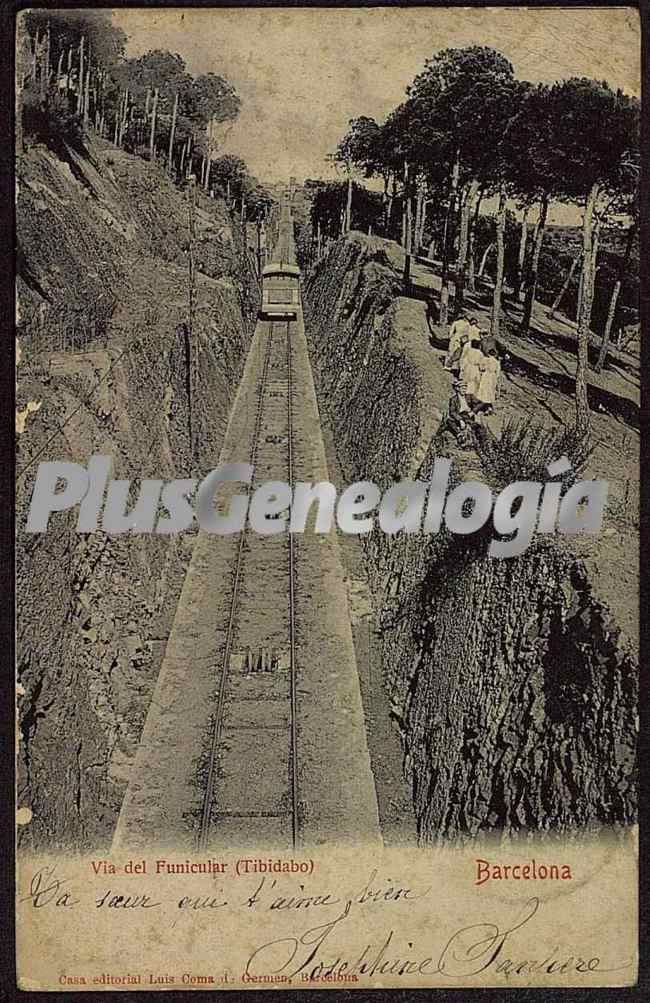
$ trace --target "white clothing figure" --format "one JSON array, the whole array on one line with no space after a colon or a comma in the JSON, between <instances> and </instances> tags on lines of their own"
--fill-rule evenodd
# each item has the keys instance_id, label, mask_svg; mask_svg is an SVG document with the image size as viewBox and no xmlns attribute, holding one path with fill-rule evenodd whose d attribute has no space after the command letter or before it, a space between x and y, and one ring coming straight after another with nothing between
<instances>
[{"instance_id":1,"label":"white clothing figure","mask_svg":"<svg viewBox=\"0 0 650 1003\"><path fill-rule=\"evenodd\" d=\"M484 356L484 362L482 368L479 385L475 395L481 403L493 406L496 400L501 367L499 360L493 355Z\"/></svg>"},{"instance_id":2,"label":"white clothing figure","mask_svg":"<svg viewBox=\"0 0 650 1003\"><path fill-rule=\"evenodd\" d=\"M471 342L477 342L481 340L482 333L475 318L471 318L469 322L468 340Z\"/></svg>"},{"instance_id":3,"label":"white clothing figure","mask_svg":"<svg viewBox=\"0 0 650 1003\"><path fill-rule=\"evenodd\" d=\"M444 367L450 368L455 355L457 354L470 329L469 320L462 316L454 321L451 326L447 354L444 361Z\"/></svg>"},{"instance_id":4,"label":"white clothing figure","mask_svg":"<svg viewBox=\"0 0 650 1003\"><path fill-rule=\"evenodd\" d=\"M480 348L475 348L470 340L463 349L460 360L460 375L461 391L464 397L476 397L480 385L484 362L486 358Z\"/></svg>"}]
</instances>

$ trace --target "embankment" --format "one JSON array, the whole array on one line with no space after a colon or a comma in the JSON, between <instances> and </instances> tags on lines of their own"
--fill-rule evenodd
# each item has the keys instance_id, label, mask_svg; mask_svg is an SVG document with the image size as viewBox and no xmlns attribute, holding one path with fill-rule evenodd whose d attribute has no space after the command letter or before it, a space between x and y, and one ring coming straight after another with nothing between
<instances>
[{"instance_id":1,"label":"embankment","mask_svg":"<svg viewBox=\"0 0 650 1003\"><path fill-rule=\"evenodd\" d=\"M216 464L232 399L253 328L259 290L243 238L222 205L197 194L193 211L189 194L173 187L159 168L101 143L61 161L43 148L29 150L18 163L19 302L17 386L17 526L19 734L18 805L32 810L32 820L19 831L20 843L34 847L96 849L109 845L195 538L191 533L168 537L76 534L73 514L54 515L47 534L29 536L22 531L39 460L59 459L85 463L93 452L113 457L112 477L166 479L199 476ZM194 214L193 254L195 278L190 309L190 213Z\"/></svg>"},{"instance_id":2,"label":"embankment","mask_svg":"<svg viewBox=\"0 0 650 1003\"><path fill-rule=\"evenodd\" d=\"M486 556L484 543L464 537L388 536L378 531L362 539L382 640L383 678L402 739L405 772L412 791L419 835L422 842L460 841L491 832L513 836L564 834L631 823L635 818L636 689L638 668L607 607L597 598L584 565L565 549L538 540L520 557L499 561ZM480 473L479 459L437 432L449 393L448 377L429 345L423 304L399 297L399 277L391 266L381 240L354 233L332 246L306 278L304 299L310 347L321 408L327 412L345 482L368 477L383 486L399 478L429 477L435 455L449 455L464 475Z\"/></svg>"}]
</instances>

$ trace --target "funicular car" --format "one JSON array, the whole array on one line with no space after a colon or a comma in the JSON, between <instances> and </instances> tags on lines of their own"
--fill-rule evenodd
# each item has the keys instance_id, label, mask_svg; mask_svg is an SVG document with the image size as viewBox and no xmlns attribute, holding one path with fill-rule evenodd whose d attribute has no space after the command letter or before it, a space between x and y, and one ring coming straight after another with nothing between
<instances>
[{"instance_id":1,"label":"funicular car","mask_svg":"<svg viewBox=\"0 0 650 1003\"><path fill-rule=\"evenodd\" d=\"M258 315L259 319L274 320L296 320L299 304L299 291L300 269L295 265L282 262L272 262L264 267L262 274L262 300Z\"/></svg>"}]
</instances>

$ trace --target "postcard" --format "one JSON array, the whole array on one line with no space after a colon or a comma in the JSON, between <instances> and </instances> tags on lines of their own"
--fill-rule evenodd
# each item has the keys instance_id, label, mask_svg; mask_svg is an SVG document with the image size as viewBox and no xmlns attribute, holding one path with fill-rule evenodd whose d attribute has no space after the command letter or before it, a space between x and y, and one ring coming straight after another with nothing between
<instances>
[{"instance_id":1,"label":"postcard","mask_svg":"<svg viewBox=\"0 0 650 1003\"><path fill-rule=\"evenodd\" d=\"M17 985L34 991L630 986L637 978L637 761L640 316L639 312L640 30L637 10L623 7L141 8L23 10L16 23L16 203Z\"/></svg>"}]
</instances>

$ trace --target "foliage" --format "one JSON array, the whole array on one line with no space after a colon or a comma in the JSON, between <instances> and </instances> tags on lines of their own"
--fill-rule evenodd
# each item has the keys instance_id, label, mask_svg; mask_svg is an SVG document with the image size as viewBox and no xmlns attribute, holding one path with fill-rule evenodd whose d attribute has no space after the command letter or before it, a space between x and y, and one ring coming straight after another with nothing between
<instances>
[{"instance_id":1,"label":"foliage","mask_svg":"<svg viewBox=\"0 0 650 1003\"><path fill-rule=\"evenodd\" d=\"M22 27L33 40L38 33L42 37L50 30L52 53L51 61L55 64L60 53L66 52L68 48L78 48L83 36L94 60L104 68L113 67L123 55L127 39L123 30L113 25L109 11L85 9L75 10L56 10L32 9L23 12L20 19Z\"/></svg>"},{"instance_id":2,"label":"foliage","mask_svg":"<svg viewBox=\"0 0 650 1003\"><path fill-rule=\"evenodd\" d=\"M222 77L212 73L208 73L195 78L181 100L181 106L185 115L192 121L204 128L212 118L215 122L225 122L236 118L239 113L241 103L234 87Z\"/></svg>"},{"instance_id":3,"label":"foliage","mask_svg":"<svg viewBox=\"0 0 650 1003\"><path fill-rule=\"evenodd\" d=\"M445 49L433 55L406 90L405 99L380 123L364 115L351 120L334 158L349 164L364 177L382 177L393 199L390 220L376 220L384 235L401 240L402 186L405 161L409 164L410 196L424 180L428 202L424 244L435 238L440 247L446 226L450 226L453 247L461 209L460 199L452 200L452 171L457 164L459 195L473 179L485 198L502 189L522 207L557 201L584 202L594 182L599 181L602 195L598 210L635 216L639 168L639 102L603 82L574 77L551 86L516 80L511 63L500 52L481 46ZM518 231L515 219L509 213L505 237L505 272L508 283L519 285ZM338 232L339 197L336 187L320 192L315 216L332 235ZM561 285L563 269L540 245L540 296ZM479 215L471 220L475 260L494 239L495 218ZM535 297L535 280L530 243L525 261L527 301ZM612 283L608 264L602 260L601 288ZM602 313L598 289L593 307L596 319Z\"/></svg>"},{"instance_id":4,"label":"foliage","mask_svg":"<svg viewBox=\"0 0 650 1003\"><path fill-rule=\"evenodd\" d=\"M329 183L319 183L313 196L311 208L311 216L312 226L314 230L319 226L322 235L334 238L338 236L340 229L341 214L344 209L347 189L347 184L342 182L331 182Z\"/></svg>"},{"instance_id":5,"label":"foliage","mask_svg":"<svg viewBox=\"0 0 650 1003\"><path fill-rule=\"evenodd\" d=\"M510 419L505 425L499 440L489 436L476 437L475 445L487 479L496 490L500 490L508 485L521 480L542 483L551 480L560 480L567 488L577 479L584 468L594 448L571 427L551 427L531 422L526 419ZM550 477L546 466L564 456L568 457L572 470L556 478Z\"/></svg>"},{"instance_id":6,"label":"foliage","mask_svg":"<svg viewBox=\"0 0 650 1003\"><path fill-rule=\"evenodd\" d=\"M450 165L458 155L463 177L475 177L485 180L491 177L490 171L508 120L514 114L516 98L513 66L502 55L486 47L472 46L464 49L446 49L427 61L423 70L408 89L407 112L412 135L409 143L411 158L430 173L432 165L439 163Z\"/></svg>"},{"instance_id":7,"label":"foliage","mask_svg":"<svg viewBox=\"0 0 650 1003\"><path fill-rule=\"evenodd\" d=\"M550 87L548 96L551 145L549 152L549 163L554 176L562 178L564 197L579 200L584 198L595 183L600 182L607 191L629 193L630 180L625 164L627 157L634 159L639 135L639 102L620 91L613 91L606 83L584 78L573 78Z\"/></svg>"},{"instance_id":8,"label":"foliage","mask_svg":"<svg viewBox=\"0 0 650 1003\"><path fill-rule=\"evenodd\" d=\"M170 174L179 169L182 148L191 155L184 160L184 170L199 169L198 161L212 158L227 126L239 113L240 101L234 87L218 74L208 73L192 78L181 56L157 48L135 58L124 58L125 34L113 25L109 11L80 10L76 11L27 11L19 22L19 70L21 82L27 89L23 136L30 140L59 136L78 143L77 128L93 126L131 152L149 156L149 144L153 134L153 155L171 156ZM41 94L40 106L28 93L30 89ZM73 120L76 112L81 117L78 127ZM80 93L79 84L83 72L83 87ZM53 119L49 127L46 121L49 114ZM154 111L154 91L158 95Z\"/></svg>"},{"instance_id":9,"label":"foliage","mask_svg":"<svg viewBox=\"0 0 650 1003\"><path fill-rule=\"evenodd\" d=\"M210 176L211 184L224 195L229 191L231 199L240 198L247 188L249 176L247 167L242 158L230 154L226 154L213 161L211 165Z\"/></svg>"},{"instance_id":10,"label":"foliage","mask_svg":"<svg viewBox=\"0 0 650 1003\"><path fill-rule=\"evenodd\" d=\"M384 167L381 148L382 136L382 131L375 120L365 116L350 120L350 129L338 145L335 155L335 159L343 163L350 163L356 166L362 172L364 177L369 178L381 172Z\"/></svg>"},{"instance_id":11,"label":"foliage","mask_svg":"<svg viewBox=\"0 0 650 1003\"><path fill-rule=\"evenodd\" d=\"M181 56L161 50L152 50L137 58L124 60L115 73L115 78L121 89L128 88L131 96L137 105L144 106L147 90L152 95L155 88L159 90L159 104L160 110L167 108L171 109L175 94L178 92L183 102L192 87L192 78L186 71L185 63Z\"/></svg>"},{"instance_id":12,"label":"foliage","mask_svg":"<svg viewBox=\"0 0 650 1003\"><path fill-rule=\"evenodd\" d=\"M314 232L318 225L323 236L335 238L339 235L341 216L345 208L347 197L347 182L321 182L316 189L311 203L311 221ZM384 203L381 195L353 183L352 216L351 229L367 231L371 228L376 232L381 226L384 213Z\"/></svg>"},{"instance_id":13,"label":"foliage","mask_svg":"<svg viewBox=\"0 0 650 1003\"><path fill-rule=\"evenodd\" d=\"M83 125L80 118L71 108L65 95L56 93L41 98L40 89L28 85L22 95L22 124L25 141L31 145L42 143L62 159L66 159L66 146L79 152L84 151Z\"/></svg>"},{"instance_id":14,"label":"foliage","mask_svg":"<svg viewBox=\"0 0 650 1003\"><path fill-rule=\"evenodd\" d=\"M397 107L387 118L381 130L380 145L383 161L386 166L386 170L394 176L401 176L405 158L421 165L427 163L428 168L437 162L433 160L428 160L424 137L422 139L412 116L412 106L405 102Z\"/></svg>"},{"instance_id":15,"label":"foliage","mask_svg":"<svg viewBox=\"0 0 650 1003\"><path fill-rule=\"evenodd\" d=\"M249 219L262 219L275 203L275 199L268 190L258 183L255 178L250 178L248 183L252 186L246 191L246 199L247 215Z\"/></svg>"},{"instance_id":16,"label":"foliage","mask_svg":"<svg viewBox=\"0 0 650 1003\"><path fill-rule=\"evenodd\" d=\"M622 256L625 231L606 230L601 237L601 249L598 260L591 327L598 334L603 332L609 308L611 294L617 279ZM553 235L541 252L537 296L540 302L551 305L562 287L575 255L579 252L579 242L562 242L560 237ZM624 276L620 293L617 314L619 327L638 323L640 289L638 240L629 267ZM559 309L569 317L575 320L577 313L580 273L577 267Z\"/></svg>"}]
</instances>

